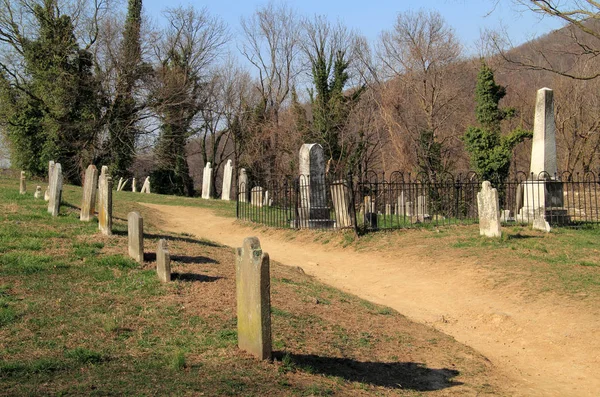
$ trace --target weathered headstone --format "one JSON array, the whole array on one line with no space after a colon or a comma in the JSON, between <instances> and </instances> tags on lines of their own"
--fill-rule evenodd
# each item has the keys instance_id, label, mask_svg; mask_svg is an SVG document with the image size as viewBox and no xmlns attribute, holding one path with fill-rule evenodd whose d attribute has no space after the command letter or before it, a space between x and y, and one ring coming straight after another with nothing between
<instances>
[{"instance_id":1,"label":"weathered headstone","mask_svg":"<svg viewBox=\"0 0 600 397\"><path fill-rule=\"evenodd\" d=\"M424 195L421 195L417 197L417 216L426 219L424 218L429 218L428 202L428 198Z\"/></svg>"},{"instance_id":2,"label":"weathered headstone","mask_svg":"<svg viewBox=\"0 0 600 397\"><path fill-rule=\"evenodd\" d=\"M157 273L160 281L165 282L171 282L170 252L168 251L167 242L165 239L160 239L158 243L156 255L157 269Z\"/></svg>"},{"instance_id":3,"label":"weathered headstone","mask_svg":"<svg viewBox=\"0 0 600 397\"><path fill-rule=\"evenodd\" d=\"M145 193L149 194L151 193L150 180L150 176L146 177L146 178L140 191L140 193Z\"/></svg>"},{"instance_id":4,"label":"weathered headstone","mask_svg":"<svg viewBox=\"0 0 600 397\"><path fill-rule=\"evenodd\" d=\"M112 235L112 186L113 188L112 178L108 174L108 167L103 166L102 169L98 184L98 214L99 228L102 234L107 235Z\"/></svg>"},{"instance_id":5,"label":"weathered headstone","mask_svg":"<svg viewBox=\"0 0 600 397\"><path fill-rule=\"evenodd\" d=\"M263 188L259 186L257 186L251 189L251 205L259 207L263 207L264 199Z\"/></svg>"},{"instance_id":6,"label":"weathered headstone","mask_svg":"<svg viewBox=\"0 0 600 397\"><path fill-rule=\"evenodd\" d=\"M330 209L327 204L327 187L325 177L325 161L323 147L319 144L303 144L299 152L299 174L300 202L299 215L301 228L328 228L333 227L333 222L330 218Z\"/></svg>"},{"instance_id":7,"label":"weathered headstone","mask_svg":"<svg viewBox=\"0 0 600 397\"><path fill-rule=\"evenodd\" d=\"M49 187L48 185L44 193L44 199L47 203L48 202L50 198Z\"/></svg>"},{"instance_id":8,"label":"weathered headstone","mask_svg":"<svg viewBox=\"0 0 600 397\"><path fill-rule=\"evenodd\" d=\"M231 195L232 177L233 169L232 165L232 161L229 159L226 164L224 168L223 179L221 199L229 201Z\"/></svg>"},{"instance_id":9,"label":"weathered headstone","mask_svg":"<svg viewBox=\"0 0 600 397\"><path fill-rule=\"evenodd\" d=\"M243 202L247 202L248 196L248 177L245 169L243 168L239 170L238 183L238 201Z\"/></svg>"},{"instance_id":10,"label":"weathered headstone","mask_svg":"<svg viewBox=\"0 0 600 397\"><path fill-rule=\"evenodd\" d=\"M132 178L132 192L137 192L136 178Z\"/></svg>"},{"instance_id":11,"label":"weathered headstone","mask_svg":"<svg viewBox=\"0 0 600 397\"><path fill-rule=\"evenodd\" d=\"M385 204L385 215L387 216L391 216L392 214L392 209L391 204Z\"/></svg>"},{"instance_id":12,"label":"weathered headstone","mask_svg":"<svg viewBox=\"0 0 600 397\"><path fill-rule=\"evenodd\" d=\"M34 194L34 198L38 199L41 198L42 198L42 193L41 186L37 186L36 189L36 190Z\"/></svg>"},{"instance_id":13,"label":"weathered headstone","mask_svg":"<svg viewBox=\"0 0 600 397\"><path fill-rule=\"evenodd\" d=\"M267 190L265 190L264 193L263 206L270 206L271 199L270 199L269 195L269 191Z\"/></svg>"},{"instance_id":14,"label":"weathered headstone","mask_svg":"<svg viewBox=\"0 0 600 397\"><path fill-rule=\"evenodd\" d=\"M396 205L397 210L396 211L396 215L398 215L403 216L406 212L406 207L404 194L403 190L398 197L397 202L397 207Z\"/></svg>"},{"instance_id":15,"label":"weathered headstone","mask_svg":"<svg viewBox=\"0 0 600 397\"><path fill-rule=\"evenodd\" d=\"M48 211L53 216L58 216L60 209L60 205L62 192L62 188L63 178L61 164L59 163L55 163L53 168L53 172L50 184Z\"/></svg>"},{"instance_id":16,"label":"weathered headstone","mask_svg":"<svg viewBox=\"0 0 600 397\"><path fill-rule=\"evenodd\" d=\"M413 202L411 201L406 201L405 210L405 215L409 217L412 217L414 212L413 211Z\"/></svg>"},{"instance_id":17,"label":"weathered headstone","mask_svg":"<svg viewBox=\"0 0 600 397\"><path fill-rule=\"evenodd\" d=\"M207 162L205 166L203 171L202 192L202 198L205 199L210 199L212 192L212 171L211 163Z\"/></svg>"},{"instance_id":18,"label":"weathered headstone","mask_svg":"<svg viewBox=\"0 0 600 397\"><path fill-rule=\"evenodd\" d=\"M86 170L83 189L83 195L81 207L80 218L81 221L90 221L94 214L95 205L98 179L98 173L97 168L93 165L89 165Z\"/></svg>"},{"instance_id":19,"label":"weathered headstone","mask_svg":"<svg viewBox=\"0 0 600 397\"><path fill-rule=\"evenodd\" d=\"M137 212L130 212L127 217L128 221L128 251L130 256L140 263L143 263L144 257L144 248L143 225L143 219L141 215Z\"/></svg>"},{"instance_id":20,"label":"weathered headstone","mask_svg":"<svg viewBox=\"0 0 600 397\"><path fill-rule=\"evenodd\" d=\"M501 237L501 226L499 202L497 189L491 187L491 183L485 180L482 184L482 189L477 195L480 235L488 237Z\"/></svg>"},{"instance_id":21,"label":"weathered headstone","mask_svg":"<svg viewBox=\"0 0 600 397\"><path fill-rule=\"evenodd\" d=\"M124 181L122 177L120 177L117 187L117 191L121 191L123 183L123 181Z\"/></svg>"},{"instance_id":22,"label":"weathered headstone","mask_svg":"<svg viewBox=\"0 0 600 397\"><path fill-rule=\"evenodd\" d=\"M543 215L538 217L533 220L532 228L536 230L540 230L548 233L549 232L551 231L551 227L549 223L548 223Z\"/></svg>"},{"instance_id":23,"label":"weathered headstone","mask_svg":"<svg viewBox=\"0 0 600 397\"><path fill-rule=\"evenodd\" d=\"M258 237L249 237L244 240L242 247L237 249L236 268L237 327L238 331L238 347L260 359L270 359L272 351L271 336L270 289L270 264L268 254L262 251Z\"/></svg>"},{"instance_id":24,"label":"weathered headstone","mask_svg":"<svg viewBox=\"0 0 600 397\"><path fill-rule=\"evenodd\" d=\"M537 93L530 170L533 176L519 187L522 191L522 199L518 206L519 212L518 219L526 219L530 222L537 218L550 216L553 221L566 221L568 212L563 208L564 202L563 185L557 176L556 135L556 129L554 115L553 92L550 88L541 88Z\"/></svg>"},{"instance_id":25,"label":"weathered headstone","mask_svg":"<svg viewBox=\"0 0 600 397\"><path fill-rule=\"evenodd\" d=\"M49 161L48 174L48 183L50 186L50 180L51 182L54 167L55 163L56 162L52 161L53 160Z\"/></svg>"},{"instance_id":26,"label":"weathered headstone","mask_svg":"<svg viewBox=\"0 0 600 397\"><path fill-rule=\"evenodd\" d=\"M20 178L20 194L26 194L26 180L25 171L21 171Z\"/></svg>"},{"instance_id":27,"label":"weathered headstone","mask_svg":"<svg viewBox=\"0 0 600 397\"><path fill-rule=\"evenodd\" d=\"M330 188L336 219L336 228L344 228L353 226L353 219L349 189L346 180L337 180L332 183Z\"/></svg>"}]
</instances>

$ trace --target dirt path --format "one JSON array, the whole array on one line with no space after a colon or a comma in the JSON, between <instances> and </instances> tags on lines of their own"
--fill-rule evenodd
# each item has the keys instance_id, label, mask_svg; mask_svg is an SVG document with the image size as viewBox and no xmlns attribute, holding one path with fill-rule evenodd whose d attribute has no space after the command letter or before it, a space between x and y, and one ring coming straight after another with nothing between
<instances>
[{"instance_id":1,"label":"dirt path","mask_svg":"<svg viewBox=\"0 0 600 397\"><path fill-rule=\"evenodd\" d=\"M600 313L586 310L581 303L560 298L522 298L517 288L491 289L489 280L494 275L477 265L475 259L461 258L458 254L428 255L429 248L426 241L418 241L375 254L322 245L318 243L286 239L282 233L275 233L237 224L234 219L215 216L209 209L142 204L157 211L166 224L162 228L174 232L185 232L233 247L239 246L245 237L255 235L260 238L263 249L275 260L286 265L302 267L305 272L328 284L376 303L386 305L414 320L431 325L481 352L512 379L510 394L528 396L597 396L600 392Z\"/></svg>"}]
</instances>

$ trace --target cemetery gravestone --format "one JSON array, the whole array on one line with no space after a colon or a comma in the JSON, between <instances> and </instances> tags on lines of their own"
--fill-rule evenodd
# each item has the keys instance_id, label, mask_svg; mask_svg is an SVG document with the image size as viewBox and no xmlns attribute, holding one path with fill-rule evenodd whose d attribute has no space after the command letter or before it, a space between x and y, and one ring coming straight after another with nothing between
<instances>
[{"instance_id":1,"label":"cemetery gravestone","mask_svg":"<svg viewBox=\"0 0 600 397\"><path fill-rule=\"evenodd\" d=\"M83 195L81 207L80 218L81 221L90 221L94 214L97 188L98 178L98 173L97 168L93 165L89 165L86 170L84 183L83 190Z\"/></svg>"},{"instance_id":2,"label":"cemetery gravestone","mask_svg":"<svg viewBox=\"0 0 600 397\"><path fill-rule=\"evenodd\" d=\"M21 195L26 194L26 180L25 171L21 171L20 178L20 190L19 190Z\"/></svg>"},{"instance_id":3,"label":"cemetery gravestone","mask_svg":"<svg viewBox=\"0 0 600 397\"><path fill-rule=\"evenodd\" d=\"M165 239L160 239L158 243L156 255L157 269L157 273L159 278L161 282L171 282L170 252L168 251L167 242Z\"/></svg>"},{"instance_id":4,"label":"cemetery gravestone","mask_svg":"<svg viewBox=\"0 0 600 397\"><path fill-rule=\"evenodd\" d=\"M232 176L233 171L232 162L230 158L226 164L224 168L223 179L221 199L224 200L229 201L231 196Z\"/></svg>"},{"instance_id":5,"label":"cemetery gravestone","mask_svg":"<svg viewBox=\"0 0 600 397\"><path fill-rule=\"evenodd\" d=\"M259 207L263 207L264 199L263 188L259 186L257 186L251 189L251 205Z\"/></svg>"},{"instance_id":6,"label":"cemetery gravestone","mask_svg":"<svg viewBox=\"0 0 600 397\"><path fill-rule=\"evenodd\" d=\"M41 186L37 186L36 189L36 190L34 194L34 198L38 199L41 198L42 198L42 193Z\"/></svg>"},{"instance_id":7,"label":"cemetery gravestone","mask_svg":"<svg viewBox=\"0 0 600 397\"><path fill-rule=\"evenodd\" d=\"M60 205L61 199L63 178L61 164L56 162L53 167L53 172L50 184L48 211L53 216L58 216L60 209Z\"/></svg>"},{"instance_id":8,"label":"cemetery gravestone","mask_svg":"<svg viewBox=\"0 0 600 397\"><path fill-rule=\"evenodd\" d=\"M137 212L130 212L128 215L128 249L129 255L133 258L139 263L143 263L144 257L144 248L143 225L143 219L141 215Z\"/></svg>"},{"instance_id":9,"label":"cemetery gravestone","mask_svg":"<svg viewBox=\"0 0 600 397\"><path fill-rule=\"evenodd\" d=\"M243 168L239 170L238 183L238 201L243 202L247 202L248 194L248 177L245 169Z\"/></svg>"},{"instance_id":10,"label":"cemetery gravestone","mask_svg":"<svg viewBox=\"0 0 600 397\"><path fill-rule=\"evenodd\" d=\"M238 348L246 351L260 359L270 359L272 351L271 337L270 296L270 264L268 254L262 251L259 240L255 237L249 237L244 240L242 247L237 249L236 266L236 288L237 308Z\"/></svg>"},{"instance_id":11,"label":"cemetery gravestone","mask_svg":"<svg viewBox=\"0 0 600 397\"><path fill-rule=\"evenodd\" d=\"M556 129L554 115L553 92L550 88L543 88L537 91L533 138L532 142L531 165L530 170L532 174L531 178L520 186L522 198L518 219L531 222L537 217L552 217L551 221L565 222L568 218L567 212L564 208L563 184L557 177L556 136Z\"/></svg>"},{"instance_id":12,"label":"cemetery gravestone","mask_svg":"<svg viewBox=\"0 0 600 397\"><path fill-rule=\"evenodd\" d=\"M485 180L482 184L482 189L477 195L480 235L488 237L501 237L501 227L499 201L497 189L491 187L491 183Z\"/></svg>"},{"instance_id":13,"label":"cemetery gravestone","mask_svg":"<svg viewBox=\"0 0 600 397\"><path fill-rule=\"evenodd\" d=\"M299 164L300 202L299 215L301 228L329 228L333 226L333 222L330 218L330 209L327 204L327 189L325 177L325 163L323 147L319 144L303 144L299 153Z\"/></svg>"},{"instance_id":14,"label":"cemetery gravestone","mask_svg":"<svg viewBox=\"0 0 600 397\"><path fill-rule=\"evenodd\" d=\"M136 179L137 178L132 178L132 192L137 192Z\"/></svg>"},{"instance_id":15,"label":"cemetery gravestone","mask_svg":"<svg viewBox=\"0 0 600 397\"><path fill-rule=\"evenodd\" d=\"M113 188L112 178L108 176L108 167L103 166L100 178L98 184L98 206L99 204L98 212L99 228L102 234L107 235L112 235L112 186Z\"/></svg>"},{"instance_id":16,"label":"cemetery gravestone","mask_svg":"<svg viewBox=\"0 0 600 397\"><path fill-rule=\"evenodd\" d=\"M354 222L351 213L351 203L349 189L346 180L336 180L331 185L331 192L336 218L336 227L341 228L352 227Z\"/></svg>"},{"instance_id":17,"label":"cemetery gravestone","mask_svg":"<svg viewBox=\"0 0 600 397\"><path fill-rule=\"evenodd\" d=\"M148 176L145 180L142 187L140 191L140 193L145 193L149 194L151 193L150 182L150 177Z\"/></svg>"},{"instance_id":18,"label":"cemetery gravestone","mask_svg":"<svg viewBox=\"0 0 600 397\"><path fill-rule=\"evenodd\" d=\"M212 170L211 163L207 162L205 166L203 171L202 192L202 198L205 199L210 199L212 191Z\"/></svg>"}]
</instances>

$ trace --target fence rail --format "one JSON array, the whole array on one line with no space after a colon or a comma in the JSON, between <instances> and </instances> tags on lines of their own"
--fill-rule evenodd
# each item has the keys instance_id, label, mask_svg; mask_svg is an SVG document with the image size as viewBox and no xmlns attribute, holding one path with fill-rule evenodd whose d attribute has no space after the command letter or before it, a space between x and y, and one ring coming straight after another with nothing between
<instances>
[{"instance_id":1,"label":"fence rail","mask_svg":"<svg viewBox=\"0 0 600 397\"><path fill-rule=\"evenodd\" d=\"M478 223L477 193L481 190L482 179L474 172L455 175L447 173L434 175L420 174L405 174L396 172L389 175L369 173L358 178L348 175L343 178L328 177L317 179L301 176L297 178L283 178L264 181L250 179L247 185L238 185L237 198L237 216L241 219L280 228L340 229L351 228L364 231L458 224ZM542 216L552 224L570 227L597 226L600 222L598 188L600 182L595 173L574 174L564 173L553 175L543 173L536 175L520 172L504 180L492 179L492 185L498 190L502 221L506 224L527 224Z\"/></svg>"}]
</instances>

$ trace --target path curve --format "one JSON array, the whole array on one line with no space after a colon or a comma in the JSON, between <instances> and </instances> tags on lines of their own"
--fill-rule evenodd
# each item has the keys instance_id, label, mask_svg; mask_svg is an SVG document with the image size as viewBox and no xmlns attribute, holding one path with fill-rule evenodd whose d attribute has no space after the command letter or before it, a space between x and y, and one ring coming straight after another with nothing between
<instances>
[{"instance_id":1,"label":"path curve","mask_svg":"<svg viewBox=\"0 0 600 397\"><path fill-rule=\"evenodd\" d=\"M388 306L416 321L428 324L452 336L458 341L474 348L483 354L512 380L509 394L527 396L598 396L600 391L600 316L585 309L580 302L556 298L524 299L510 289L492 289L488 287L491 273L477 265L475 259L436 255L426 259L427 245L396 247L389 251L379 251L375 254L286 239L281 233L273 233L237 223L235 219L216 216L211 210L203 208L170 206L139 203L156 211L164 223L162 229L174 232L186 232L232 247L240 246L244 238L253 235L259 237L262 246L272 259L286 265L302 267L306 273L315 276L318 280L376 303Z\"/></svg>"}]
</instances>

